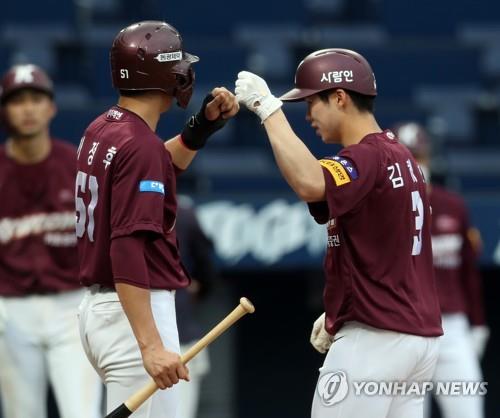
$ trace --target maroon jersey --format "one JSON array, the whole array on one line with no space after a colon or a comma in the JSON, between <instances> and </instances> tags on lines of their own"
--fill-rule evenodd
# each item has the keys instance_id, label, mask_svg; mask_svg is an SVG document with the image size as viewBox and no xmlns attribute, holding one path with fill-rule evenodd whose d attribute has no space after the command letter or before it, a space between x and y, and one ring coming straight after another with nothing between
<instances>
[{"instance_id":1,"label":"maroon jersey","mask_svg":"<svg viewBox=\"0 0 500 418\"><path fill-rule=\"evenodd\" d=\"M83 136L78 151L78 169L75 192L77 219L76 229L80 264L80 280L85 285L100 284L107 287L114 287L110 251L110 243L113 238L130 235L139 231L150 233L151 238L146 241L144 255L149 276L137 278L137 286L158 289L174 289L187 286L189 280L180 261L175 230L176 210L176 183L175 172L171 157L163 143L141 118L135 114L119 107L113 107L90 124Z\"/></svg>"},{"instance_id":2,"label":"maroon jersey","mask_svg":"<svg viewBox=\"0 0 500 418\"><path fill-rule=\"evenodd\" d=\"M324 266L326 278L324 297L326 316L326 328L333 336L346 321L358 321L377 328L424 336L437 336L442 334L439 304L434 281L430 228L430 209L423 176L407 148L399 143L391 131L368 135L358 144L344 148L337 156L321 159L326 185L326 202L310 204L311 213L319 223L327 223L328 239Z\"/></svg>"},{"instance_id":3,"label":"maroon jersey","mask_svg":"<svg viewBox=\"0 0 500 418\"><path fill-rule=\"evenodd\" d=\"M476 255L468 237L470 227L467 210L461 197L433 184L430 195L430 200L433 212L432 217L432 245L437 287L442 313L456 313L461 312L467 314L472 325L484 325L485 319L483 306L481 282L476 264Z\"/></svg>"},{"instance_id":4,"label":"maroon jersey","mask_svg":"<svg viewBox=\"0 0 500 418\"><path fill-rule=\"evenodd\" d=\"M19 164L6 155L5 147L0 146L0 193L2 200L0 207L0 296L24 296L28 294L44 294L79 288L78 277L76 239L74 225L74 208L73 189L74 185L76 149L72 145L52 139L50 153L46 159L36 164Z\"/></svg>"}]
</instances>

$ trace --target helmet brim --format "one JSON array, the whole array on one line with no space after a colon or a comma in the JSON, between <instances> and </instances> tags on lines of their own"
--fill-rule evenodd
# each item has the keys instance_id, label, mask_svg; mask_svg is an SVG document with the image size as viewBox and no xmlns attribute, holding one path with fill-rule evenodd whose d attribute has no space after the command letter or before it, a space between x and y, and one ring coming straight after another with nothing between
<instances>
[{"instance_id":1,"label":"helmet brim","mask_svg":"<svg viewBox=\"0 0 500 418\"><path fill-rule=\"evenodd\" d=\"M200 60L198 56L191 54L187 52L183 52L183 61L187 61L189 63L194 63L199 61Z\"/></svg>"},{"instance_id":2,"label":"helmet brim","mask_svg":"<svg viewBox=\"0 0 500 418\"><path fill-rule=\"evenodd\" d=\"M294 88L281 96L279 99L282 101L291 102L295 102L302 101L306 98L312 95L317 93L318 91L314 89L304 89Z\"/></svg>"},{"instance_id":3,"label":"helmet brim","mask_svg":"<svg viewBox=\"0 0 500 418\"><path fill-rule=\"evenodd\" d=\"M183 51L183 55L182 60L176 62L174 66L171 68L171 72L175 74L178 74L183 76L187 76L191 68L191 65L199 61L199 57Z\"/></svg>"},{"instance_id":4,"label":"helmet brim","mask_svg":"<svg viewBox=\"0 0 500 418\"><path fill-rule=\"evenodd\" d=\"M50 99L54 99L54 92L52 88L42 86L38 84L26 83L27 84L22 84L10 89L6 89L2 93L0 89L0 104L3 105L14 96L18 93L24 90L30 90L46 94Z\"/></svg>"}]
</instances>

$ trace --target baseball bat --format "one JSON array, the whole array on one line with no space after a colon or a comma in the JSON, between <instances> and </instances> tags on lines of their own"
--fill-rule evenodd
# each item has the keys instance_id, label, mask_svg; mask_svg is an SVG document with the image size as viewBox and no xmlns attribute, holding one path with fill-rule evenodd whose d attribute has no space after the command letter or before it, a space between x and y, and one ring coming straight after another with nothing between
<instances>
[{"instance_id":1,"label":"baseball bat","mask_svg":"<svg viewBox=\"0 0 500 418\"><path fill-rule=\"evenodd\" d=\"M243 316L248 313L253 313L255 309L252 303L247 298L242 297L238 306L202 338L189 349L186 353L181 356L181 361L185 364L211 343ZM152 379L150 382L130 397L122 404L109 413L105 418L127 418L136 410L151 396L159 389L155 382Z\"/></svg>"}]
</instances>

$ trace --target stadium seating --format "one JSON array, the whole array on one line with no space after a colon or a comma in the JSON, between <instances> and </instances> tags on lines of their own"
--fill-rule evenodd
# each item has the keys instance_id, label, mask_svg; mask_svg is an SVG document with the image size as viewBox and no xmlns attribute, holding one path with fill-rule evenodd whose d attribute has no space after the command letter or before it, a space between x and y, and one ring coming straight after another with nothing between
<instances>
[{"instance_id":1,"label":"stadium seating","mask_svg":"<svg viewBox=\"0 0 500 418\"><path fill-rule=\"evenodd\" d=\"M54 134L77 143L86 124L116 100L111 84L108 60L110 42L119 29L139 17L164 18L181 29L187 49L202 58L196 66L196 90L188 112L195 112L205 93L218 84L232 88L237 71L247 68L264 75L277 95L291 86L297 61L312 50L332 46L357 49L369 59L376 74L380 93L376 105L376 115L382 126L387 127L399 120L415 119L429 126L439 137L439 152L453 157L456 147L473 151L479 166L486 166L487 155L498 155L498 105L500 97L500 3L483 0L489 7L476 7L474 0L405 2L397 0L363 1L365 8L352 8L347 1L289 1L285 11L281 3L257 0L242 13L222 2L209 4L200 0L191 2L189 7L172 7L170 3L148 0L132 12L128 1L76 2L29 2L29 7L17 8L14 3L6 3L0 18L0 70L13 63L31 61L44 66L55 79L60 113L53 126ZM245 111L211 141L211 156L197 167L198 174L222 176L220 170L214 173L209 164L216 164L224 173L223 157L229 152L263 161L269 158L269 147L259 122ZM463 190L493 189L500 180L500 165L493 165L487 175L463 176L459 164L449 164L447 175ZM294 103L285 108L295 130L317 156L332 153L314 134L305 120L304 107ZM158 132L163 138L176 134L189 113L176 109L159 124ZM253 190L275 189L276 184L261 182L257 167L252 181L252 170L243 170L241 181ZM490 147L487 153L476 152L484 143ZM238 184L238 173L232 171L234 184ZM233 188L217 179L219 186ZM259 12L265 6L266 14Z\"/></svg>"}]
</instances>

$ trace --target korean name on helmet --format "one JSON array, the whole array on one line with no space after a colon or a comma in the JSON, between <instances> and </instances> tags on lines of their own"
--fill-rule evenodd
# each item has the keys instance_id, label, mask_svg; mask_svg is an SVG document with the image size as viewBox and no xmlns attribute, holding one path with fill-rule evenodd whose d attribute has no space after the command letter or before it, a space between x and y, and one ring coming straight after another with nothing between
<instances>
[{"instance_id":1,"label":"korean name on helmet","mask_svg":"<svg viewBox=\"0 0 500 418\"><path fill-rule=\"evenodd\" d=\"M283 101L299 101L303 100L307 97L329 89L340 88L358 93L364 95L373 97L377 95L377 90L375 77L371 67L367 60L361 55L354 51L345 49L333 48L316 51L310 54L298 65L295 76L295 87L279 98Z\"/></svg>"}]
</instances>

